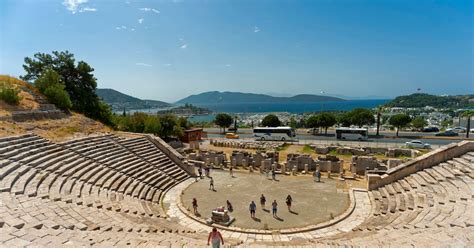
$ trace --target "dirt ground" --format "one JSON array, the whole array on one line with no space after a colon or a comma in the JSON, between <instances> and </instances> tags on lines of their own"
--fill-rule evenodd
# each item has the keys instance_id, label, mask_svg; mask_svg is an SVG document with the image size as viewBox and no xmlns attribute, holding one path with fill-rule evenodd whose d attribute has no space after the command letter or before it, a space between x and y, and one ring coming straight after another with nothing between
<instances>
[{"instance_id":1,"label":"dirt ground","mask_svg":"<svg viewBox=\"0 0 474 248\"><path fill-rule=\"evenodd\" d=\"M270 229L301 227L326 221L343 213L349 205L349 195L335 186L338 180L323 178L321 182L314 182L311 176L287 176L277 175L277 181L257 172L236 172L232 178L227 171L214 170L210 173L214 180L215 190L209 190L209 179L205 178L194 183L184 191L181 199L185 207L192 209L191 204L192 198L196 196L198 203L198 208L201 218L206 219L210 217L212 209L226 205L227 199L233 204L233 211L229 214L236 219L233 225L238 227L245 228L265 229L265 225ZM256 218L250 218L249 205L252 200L257 205ZM273 217L271 210L271 204L273 200L277 200L278 208L277 217ZM291 213L285 203L286 197L290 194L293 199ZM261 207L259 198L263 193L267 200L265 210Z\"/></svg>"}]
</instances>

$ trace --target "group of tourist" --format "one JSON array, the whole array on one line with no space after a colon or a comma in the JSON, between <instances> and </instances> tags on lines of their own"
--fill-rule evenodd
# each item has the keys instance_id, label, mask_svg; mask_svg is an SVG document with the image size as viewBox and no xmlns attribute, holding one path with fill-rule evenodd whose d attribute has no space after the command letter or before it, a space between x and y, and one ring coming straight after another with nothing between
<instances>
[{"instance_id":1,"label":"group of tourist","mask_svg":"<svg viewBox=\"0 0 474 248\"><path fill-rule=\"evenodd\" d=\"M198 170L199 178L202 179L203 177L203 170L202 166L199 166ZM210 177L210 167L206 167L205 169L204 167L204 172L206 177Z\"/></svg>"},{"instance_id":2,"label":"group of tourist","mask_svg":"<svg viewBox=\"0 0 474 248\"><path fill-rule=\"evenodd\" d=\"M250 206L249 204L249 209L251 217L251 218L255 218L256 209L256 205L254 201L251 201ZM278 204L276 200L274 200L271 205L272 205L272 213L273 217L277 217ZM291 212L291 207L293 200L290 194L286 198L286 203L289 211ZM263 193L260 197L260 201L261 207L264 211L265 210L266 198Z\"/></svg>"}]
</instances>

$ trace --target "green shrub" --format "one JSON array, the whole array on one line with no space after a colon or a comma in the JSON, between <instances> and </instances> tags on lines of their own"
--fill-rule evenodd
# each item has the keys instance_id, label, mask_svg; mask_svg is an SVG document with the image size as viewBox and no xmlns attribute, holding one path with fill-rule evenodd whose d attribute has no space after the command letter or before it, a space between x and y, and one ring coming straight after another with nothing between
<instances>
[{"instance_id":1,"label":"green shrub","mask_svg":"<svg viewBox=\"0 0 474 248\"><path fill-rule=\"evenodd\" d=\"M46 89L47 89L52 86L57 84L61 84L60 78L58 73L52 69L48 69L36 80L34 84L39 91L44 94L45 94Z\"/></svg>"},{"instance_id":2,"label":"green shrub","mask_svg":"<svg viewBox=\"0 0 474 248\"><path fill-rule=\"evenodd\" d=\"M14 105L18 105L22 99L22 98L23 97L19 96L20 90L4 85L0 85L0 100L2 100L9 104Z\"/></svg>"},{"instance_id":3,"label":"green shrub","mask_svg":"<svg viewBox=\"0 0 474 248\"><path fill-rule=\"evenodd\" d=\"M64 89L64 85L60 84L54 84L47 87L44 91L44 93L48 100L50 102L54 104L59 108L63 110L68 110L72 107L72 103L68 94Z\"/></svg>"}]
</instances>

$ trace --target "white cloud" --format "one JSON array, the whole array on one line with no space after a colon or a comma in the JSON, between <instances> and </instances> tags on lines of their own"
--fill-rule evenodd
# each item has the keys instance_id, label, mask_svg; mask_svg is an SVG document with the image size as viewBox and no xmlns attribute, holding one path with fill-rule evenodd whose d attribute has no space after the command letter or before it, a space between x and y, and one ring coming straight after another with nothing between
<instances>
[{"instance_id":1,"label":"white cloud","mask_svg":"<svg viewBox=\"0 0 474 248\"><path fill-rule=\"evenodd\" d=\"M181 47L181 49L186 49L188 45L187 44L183 44Z\"/></svg>"},{"instance_id":2,"label":"white cloud","mask_svg":"<svg viewBox=\"0 0 474 248\"><path fill-rule=\"evenodd\" d=\"M95 8L85 7L81 9L80 8L79 12L95 12L98 10Z\"/></svg>"},{"instance_id":3,"label":"white cloud","mask_svg":"<svg viewBox=\"0 0 474 248\"><path fill-rule=\"evenodd\" d=\"M167 63L162 65L168 67L172 65L173 64Z\"/></svg>"},{"instance_id":4,"label":"white cloud","mask_svg":"<svg viewBox=\"0 0 474 248\"><path fill-rule=\"evenodd\" d=\"M160 12L160 11L156 9L152 8L144 7L146 8L139 8L139 10L147 12L151 12L149 11L159 14Z\"/></svg>"},{"instance_id":5,"label":"white cloud","mask_svg":"<svg viewBox=\"0 0 474 248\"><path fill-rule=\"evenodd\" d=\"M254 29L254 33L257 33L261 31L259 27L255 26Z\"/></svg>"},{"instance_id":6,"label":"white cloud","mask_svg":"<svg viewBox=\"0 0 474 248\"><path fill-rule=\"evenodd\" d=\"M62 4L66 7L67 10L74 14L78 12L82 13L83 12L93 12L97 11L97 9L86 6L82 7L84 4L88 3L89 0L64 0Z\"/></svg>"},{"instance_id":7,"label":"white cloud","mask_svg":"<svg viewBox=\"0 0 474 248\"><path fill-rule=\"evenodd\" d=\"M144 19L145 18L140 18L139 20L138 18L138 23L141 24L143 23Z\"/></svg>"},{"instance_id":8,"label":"white cloud","mask_svg":"<svg viewBox=\"0 0 474 248\"><path fill-rule=\"evenodd\" d=\"M140 62L137 62L136 65L138 66L149 67L153 67L151 66L153 65Z\"/></svg>"},{"instance_id":9,"label":"white cloud","mask_svg":"<svg viewBox=\"0 0 474 248\"><path fill-rule=\"evenodd\" d=\"M122 25L120 26L118 26L114 29L119 30L125 30L128 28L126 26Z\"/></svg>"}]
</instances>

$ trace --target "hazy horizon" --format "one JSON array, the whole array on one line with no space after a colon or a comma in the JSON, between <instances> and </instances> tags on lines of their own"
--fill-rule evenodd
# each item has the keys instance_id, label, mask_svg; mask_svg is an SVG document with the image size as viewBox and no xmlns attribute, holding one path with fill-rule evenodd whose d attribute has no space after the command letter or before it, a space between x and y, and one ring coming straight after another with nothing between
<instances>
[{"instance_id":1,"label":"hazy horizon","mask_svg":"<svg viewBox=\"0 0 474 248\"><path fill-rule=\"evenodd\" d=\"M77 60L84 60L92 66L100 88L111 88L138 98L174 102L188 96L210 91L224 91L281 95L307 94L341 96L353 98L375 96L392 98L396 96L420 92L441 95L474 94L473 38L473 1L410 1L406 0L362 1L196 1L177 0L171 1L114 1L84 0L16 1L0 1L0 73L16 76L24 74L22 67L24 57L32 57L34 53L69 50Z\"/></svg>"}]
</instances>

